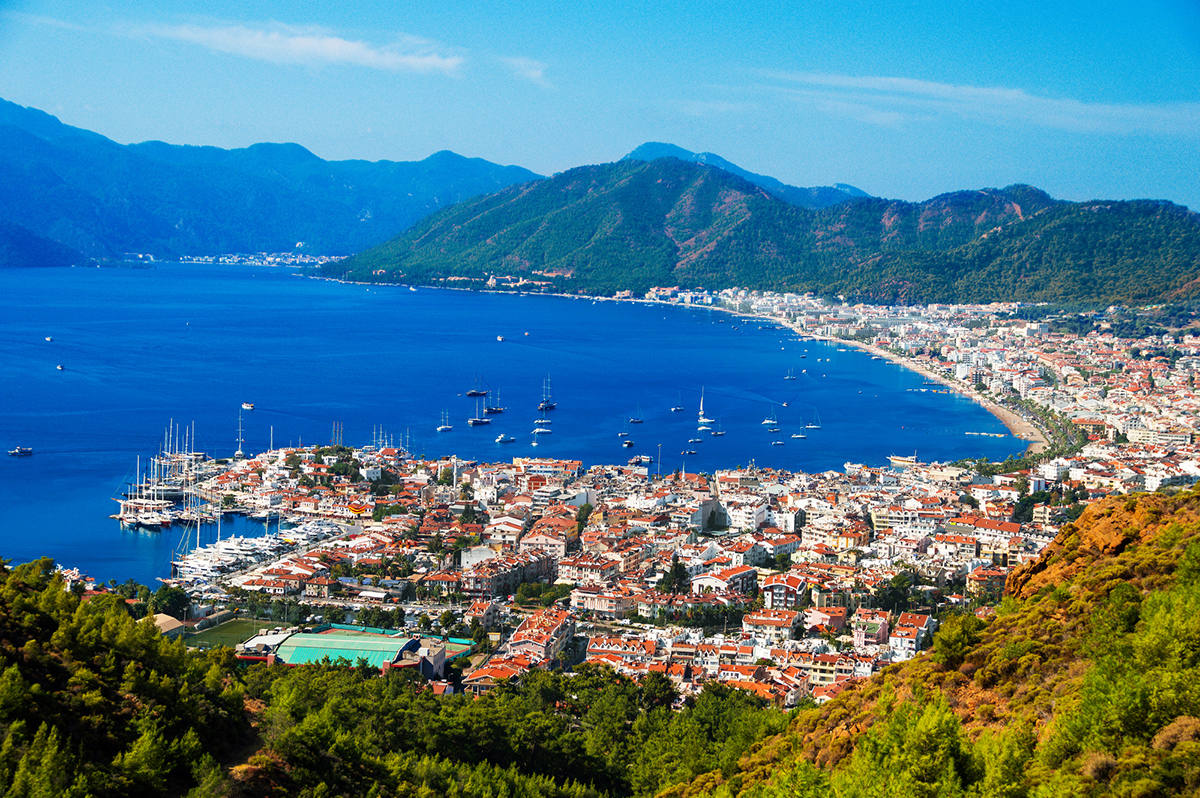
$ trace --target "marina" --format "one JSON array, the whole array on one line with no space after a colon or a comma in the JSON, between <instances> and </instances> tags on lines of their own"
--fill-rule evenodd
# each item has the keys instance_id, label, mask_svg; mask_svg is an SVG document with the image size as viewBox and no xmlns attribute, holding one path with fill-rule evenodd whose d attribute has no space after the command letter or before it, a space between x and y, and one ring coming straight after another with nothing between
<instances>
[{"instance_id":1,"label":"marina","mask_svg":"<svg viewBox=\"0 0 1200 798\"><path fill-rule=\"evenodd\" d=\"M601 464L632 448L614 446L613 416L631 405L642 408L636 448L653 452L662 443L662 471L708 472L752 459L762 466L821 471L851 460L880 466L890 452L920 450L941 461L983 454L998 460L1027 446L1023 440L962 434L1006 430L977 404L956 394L908 393L926 378L851 349L826 367L827 380L815 379L796 366L835 348L784 330L717 324L720 313L706 309L621 302L579 302L564 298L352 285L301 279L291 269L213 264L157 264L154 269L10 270L0 277L12 308L0 322L0 337L11 342L0 387L0 407L32 408L19 414L0 413L0 442L34 449L35 457L0 457L0 517L10 529L29 530L7 542L5 556L17 559L48 555L84 568L97 578L134 577L147 583L170 574L175 536L110 521L136 478L131 472L162 449L163 427L172 417L186 419L187 447L215 461L243 453L276 447L332 443L331 424L340 423L346 440L371 440L373 428L385 426L417 456L452 455L487 462L502 444L509 457L535 453ZM504 419L522 406L553 423L504 430L517 440L499 444L498 431L449 421L475 417L474 377L502 383ZM822 430L810 430L808 446L773 446L758 424L769 406L788 435L820 412ZM384 342L343 329L345 319L398 315L410 321ZM263 524L247 515L222 513L223 534L250 537L262 534ZM503 347L481 346L518 316L529 335L511 335ZM464 363L467 379L446 377L448 363ZM431 337L448 317L471 320ZM655 340L655 357L646 357L646 340ZM53 370L56 361L73 365L63 373ZM780 380L793 367L797 381ZM672 407L697 408L695 417ZM254 410L240 408L251 397Z\"/></svg>"}]
</instances>

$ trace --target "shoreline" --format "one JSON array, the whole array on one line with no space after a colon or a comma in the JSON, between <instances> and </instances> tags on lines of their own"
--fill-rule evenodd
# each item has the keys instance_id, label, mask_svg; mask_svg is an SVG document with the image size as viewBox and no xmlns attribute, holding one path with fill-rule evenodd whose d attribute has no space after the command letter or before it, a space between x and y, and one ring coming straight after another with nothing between
<instances>
[{"instance_id":1,"label":"shoreline","mask_svg":"<svg viewBox=\"0 0 1200 798\"><path fill-rule=\"evenodd\" d=\"M1012 436L1027 443L1023 456L1035 455L1047 450L1049 443L1041 429L1027 420L958 382L931 371L907 358L900 357L889 351L865 342L831 337L796 327L786 321L769 316L747 313L720 305L691 306L638 298L623 298L552 292L531 292L437 285L421 285L422 288L522 295L556 297L567 299L589 299L596 301L626 302L651 305L658 304L723 312L736 317L778 324L796 334L831 343L850 346L877 356L945 386L956 393L975 402L1001 422L1009 431ZM414 285L403 283L359 283L355 281L311 275L305 275L340 283L368 285L388 285L415 288Z\"/></svg>"},{"instance_id":2,"label":"shoreline","mask_svg":"<svg viewBox=\"0 0 1200 798\"><path fill-rule=\"evenodd\" d=\"M1014 437L1027 442L1024 455L1034 455L1046 450L1049 444L1044 434L1038 427L1016 414L957 382L913 362L909 359L900 357L889 351L865 342L834 338L806 331L800 331L788 325L796 333L808 335L819 340L850 346L880 357L949 388L960 395L977 403L1001 422Z\"/></svg>"}]
</instances>

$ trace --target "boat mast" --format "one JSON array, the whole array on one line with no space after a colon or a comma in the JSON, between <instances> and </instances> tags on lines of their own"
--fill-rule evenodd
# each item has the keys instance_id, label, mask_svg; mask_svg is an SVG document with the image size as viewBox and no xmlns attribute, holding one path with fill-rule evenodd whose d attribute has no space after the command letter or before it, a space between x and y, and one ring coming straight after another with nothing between
<instances>
[{"instance_id":1,"label":"boat mast","mask_svg":"<svg viewBox=\"0 0 1200 798\"><path fill-rule=\"evenodd\" d=\"M238 423L238 447L234 455L234 459L244 459L243 444L243 429L242 424L243 420L242 416L242 412L239 408Z\"/></svg>"}]
</instances>

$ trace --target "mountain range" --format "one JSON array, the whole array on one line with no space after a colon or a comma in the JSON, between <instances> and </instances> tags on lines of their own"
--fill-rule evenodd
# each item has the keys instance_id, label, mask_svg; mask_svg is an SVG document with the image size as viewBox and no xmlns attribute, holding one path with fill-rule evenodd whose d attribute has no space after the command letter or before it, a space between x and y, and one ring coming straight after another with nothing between
<instances>
[{"instance_id":1,"label":"mountain range","mask_svg":"<svg viewBox=\"0 0 1200 798\"><path fill-rule=\"evenodd\" d=\"M952 192L918 203L860 196L818 209L798 207L739 176L707 164L667 157L649 161L633 159L577 169L466 201L436 213L392 241L323 269L327 276L366 280L482 285L485 280L542 282L547 290L600 294L662 286L716 289L742 287L836 295L876 303L1031 301L1078 303L1142 302L1187 299L1200 293L1200 217L1185 208L1161 201L1062 202L1030 186Z\"/></svg>"},{"instance_id":2,"label":"mountain range","mask_svg":"<svg viewBox=\"0 0 1200 798\"><path fill-rule=\"evenodd\" d=\"M603 294L661 286L807 291L879 303L1024 301L1092 304L1188 300L1200 293L1200 216L1164 200L1062 202L1031 186L956 191L918 203L876 198L848 185L800 188L743 169L717 155L647 142L615 163L579 167L544 179L522 167L504 166L443 151L418 162L325 161L297 144L259 144L232 150L151 142L122 145L33 109L0 100L0 265L72 265L144 252L159 258L265 251L354 257L323 269L328 277L470 286L541 283L542 290Z\"/></svg>"},{"instance_id":3,"label":"mountain range","mask_svg":"<svg viewBox=\"0 0 1200 798\"><path fill-rule=\"evenodd\" d=\"M50 240L93 259L119 259L128 252L148 253L160 258L245 252L298 250L312 254L347 255L388 239L436 210L467 198L540 177L517 166L504 166L443 151L418 162L325 161L297 144L259 144L236 150L148 142L123 146L96 133L66 125L46 113L0 100L0 219L8 223L0 232L8 250L26 250L36 240Z\"/></svg>"},{"instance_id":4,"label":"mountain range","mask_svg":"<svg viewBox=\"0 0 1200 798\"><path fill-rule=\"evenodd\" d=\"M419 162L324 161L300 145L260 143L241 149L173 145L155 141L123 146L94 132L66 125L49 114L0 99L0 265L66 265L98 260L119 260L127 253L148 253L159 258L267 251L299 251L319 255L347 256L387 240L443 207L512 185L540 179L540 175L518 166L504 166L442 150ZM710 153L696 154L671 145L645 144L626 157L634 159L669 155L714 164L755 182L788 201L808 207L824 206L862 193L850 188L799 188L746 171Z\"/></svg>"}]
</instances>

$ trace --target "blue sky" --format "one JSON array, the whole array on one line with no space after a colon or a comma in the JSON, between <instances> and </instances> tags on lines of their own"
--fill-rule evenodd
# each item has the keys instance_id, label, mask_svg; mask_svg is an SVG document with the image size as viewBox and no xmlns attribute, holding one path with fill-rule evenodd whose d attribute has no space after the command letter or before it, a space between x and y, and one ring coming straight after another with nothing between
<instances>
[{"instance_id":1,"label":"blue sky","mask_svg":"<svg viewBox=\"0 0 1200 798\"><path fill-rule=\"evenodd\" d=\"M1200 208L1200 4L1193 0L1130 2L814 2L807 0L732 3L494 2L228 2L0 1L0 96L125 143L150 140L237 148L261 141L296 141L326 159L419 160L442 148L548 174L583 164L613 161L647 140L717 153L745 168L803 186L846 182L878 195L918 201L951 190L1030 183L1066 200L1160 198Z\"/></svg>"}]
</instances>

